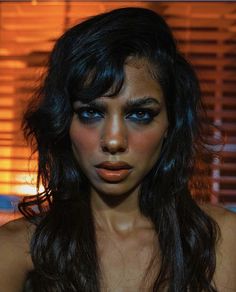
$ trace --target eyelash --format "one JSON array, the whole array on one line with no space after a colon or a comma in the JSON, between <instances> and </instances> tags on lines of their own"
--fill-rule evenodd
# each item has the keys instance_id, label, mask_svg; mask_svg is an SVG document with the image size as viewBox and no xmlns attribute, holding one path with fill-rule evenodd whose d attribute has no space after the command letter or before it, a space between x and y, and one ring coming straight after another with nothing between
<instances>
[{"instance_id":1,"label":"eyelash","mask_svg":"<svg viewBox=\"0 0 236 292\"><path fill-rule=\"evenodd\" d=\"M86 124L90 124L94 123L98 121L102 118L104 117L104 115L101 111L96 109L97 108L89 107L81 107L75 111L80 121ZM135 123L142 124L149 124L154 118L156 116L159 114L159 110L148 109L136 108L138 109L134 109L128 113L127 117L130 117L130 116L135 114L136 115L142 113L142 116L147 116L144 118L133 118L131 117L130 120ZM87 116L83 116L84 113L87 113ZM88 114L93 115L89 117ZM98 116L93 116L95 115L97 115Z\"/></svg>"}]
</instances>

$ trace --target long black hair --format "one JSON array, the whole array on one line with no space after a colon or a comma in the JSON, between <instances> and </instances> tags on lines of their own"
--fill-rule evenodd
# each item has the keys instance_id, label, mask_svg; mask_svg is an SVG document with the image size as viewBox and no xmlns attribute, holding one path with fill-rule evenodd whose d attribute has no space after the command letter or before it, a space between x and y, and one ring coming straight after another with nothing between
<instances>
[{"instance_id":1,"label":"long black hair","mask_svg":"<svg viewBox=\"0 0 236 292\"><path fill-rule=\"evenodd\" d=\"M150 285L151 291L163 291L163 287L168 287L168 291L174 292L195 291L216 291L212 282L216 263L215 249L218 233L218 226L199 206L194 197L194 191L204 187L197 166L208 163L209 152L207 142L202 133L204 129L199 84L193 69L178 50L170 29L162 17L151 10L140 8L121 8L91 18L69 29L58 39L50 56L47 73L41 87L35 95L24 116L23 127L26 138L31 141L33 149L38 152L38 187L42 183L45 191L24 199L19 205L20 210L26 218L35 224L36 228L31 241L31 254L35 270L31 279L34 284L34 291L100 292L100 280L102 276L99 268L93 215L91 211L89 194L89 182L79 168L72 151L69 135L69 129L73 112L72 103L77 100L89 101L101 96L109 91L111 96L119 92L124 81L124 65L128 57L145 58L152 66L154 76L162 88L166 102L169 126L167 136L163 145L160 157L141 184L139 199L140 212L151 220L158 236L161 255L161 267L156 272L155 280Z\"/></svg>"}]
</instances>

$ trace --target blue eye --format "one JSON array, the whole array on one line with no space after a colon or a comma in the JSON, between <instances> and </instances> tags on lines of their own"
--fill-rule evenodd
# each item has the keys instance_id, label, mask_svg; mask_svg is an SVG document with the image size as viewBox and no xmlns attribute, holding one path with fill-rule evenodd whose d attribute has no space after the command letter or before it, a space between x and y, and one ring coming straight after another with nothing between
<instances>
[{"instance_id":1,"label":"blue eye","mask_svg":"<svg viewBox=\"0 0 236 292\"><path fill-rule=\"evenodd\" d=\"M132 121L134 122L141 123L145 124L150 123L157 114L153 110L149 109L137 109L128 114L128 118Z\"/></svg>"},{"instance_id":2,"label":"blue eye","mask_svg":"<svg viewBox=\"0 0 236 292\"><path fill-rule=\"evenodd\" d=\"M86 123L90 123L95 122L103 118L103 114L99 111L95 109L87 107L85 107L78 109L76 112L80 121Z\"/></svg>"}]
</instances>

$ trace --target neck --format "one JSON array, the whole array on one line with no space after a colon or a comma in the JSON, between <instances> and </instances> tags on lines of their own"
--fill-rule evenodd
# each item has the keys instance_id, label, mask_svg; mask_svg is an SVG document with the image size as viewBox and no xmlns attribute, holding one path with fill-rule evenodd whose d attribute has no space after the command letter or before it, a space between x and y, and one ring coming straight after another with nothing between
<instances>
[{"instance_id":1,"label":"neck","mask_svg":"<svg viewBox=\"0 0 236 292\"><path fill-rule=\"evenodd\" d=\"M92 191L91 198L91 204L93 215L94 213L96 227L100 230L114 233L127 234L132 232L140 228L145 228L150 227L149 220L141 214L139 209L138 202L138 192L132 193L134 194L116 196L112 195L102 195Z\"/></svg>"}]
</instances>

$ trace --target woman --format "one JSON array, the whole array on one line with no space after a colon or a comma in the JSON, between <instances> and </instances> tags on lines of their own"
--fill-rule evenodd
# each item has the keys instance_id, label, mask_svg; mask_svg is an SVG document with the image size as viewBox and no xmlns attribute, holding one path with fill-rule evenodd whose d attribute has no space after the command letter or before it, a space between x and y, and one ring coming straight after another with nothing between
<instances>
[{"instance_id":1,"label":"woman","mask_svg":"<svg viewBox=\"0 0 236 292\"><path fill-rule=\"evenodd\" d=\"M234 250L236 218L234 214L221 208L200 204L194 196L194 191L207 190L198 174L200 164L206 166L209 153L207 142L203 137L204 126L200 117L202 113L198 82L191 67L178 51L169 28L162 18L153 11L141 8L123 8L93 17L71 28L57 42L50 57L47 75L41 88L26 112L23 123L25 134L39 154L38 167L38 187L41 182L46 191L20 203L19 208L25 218L8 223L1 230L1 288L7 292L21 291L27 278L25 291L92 291L182 291L236 291L236 258Z\"/></svg>"}]
</instances>

